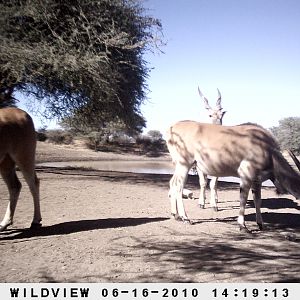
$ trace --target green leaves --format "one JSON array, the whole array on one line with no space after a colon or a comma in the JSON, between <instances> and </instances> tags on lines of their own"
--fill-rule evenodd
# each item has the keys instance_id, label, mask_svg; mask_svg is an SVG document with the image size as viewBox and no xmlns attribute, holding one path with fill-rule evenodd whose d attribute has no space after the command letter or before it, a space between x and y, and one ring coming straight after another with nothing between
<instances>
[{"instance_id":1,"label":"green leaves","mask_svg":"<svg viewBox=\"0 0 300 300\"><path fill-rule=\"evenodd\" d=\"M129 0L80 0L72 1L46 0L42 1L36 0L9 0L0 2L0 9L2 13L0 21L0 49L1 53L0 64L0 94L5 89L11 87L37 99L46 109L46 114L60 118L75 115L79 118L82 114L82 121L98 119L102 122L120 118L130 126L144 126L145 122L140 113L140 104L145 100L146 79L150 71L142 57L144 51L157 48L157 36L160 36L161 26L159 21L146 15L139 1Z\"/></svg>"},{"instance_id":2,"label":"green leaves","mask_svg":"<svg viewBox=\"0 0 300 300\"><path fill-rule=\"evenodd\" d=\"M271 128L272 133L274 134L280 145L283 150L287 149L291 149L296 154L300 154L300 117L289 117L283 119L279 121L279 125L280 126Z\"/></svg>"}]
</instances>

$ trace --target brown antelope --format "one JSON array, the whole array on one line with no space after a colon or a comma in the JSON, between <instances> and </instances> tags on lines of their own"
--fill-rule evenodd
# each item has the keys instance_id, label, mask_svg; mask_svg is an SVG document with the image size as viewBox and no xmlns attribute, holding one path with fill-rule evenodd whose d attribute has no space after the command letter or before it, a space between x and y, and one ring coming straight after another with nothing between
<instances>
[{"instance_id":1,"label":"brown antelope","mask_svg":"<svg viewBox=\"0 0 300 300\"><path fill-rule=\"evenodd\" d=\"M170 181L171 214L176 218L189 222L184 206L182 198L182 190L186 180L188 172L195 160L201 172L213 176L231 176L240 177L241 181L240 188L240 208L238 220L241 229L247 230L244 219L245 207L251 185L254 193L254 201L256 209L256 221L260 229L263 229L263 222L261 214L261 186L262 178L271 178L276 186L292 194L298 199L300 196L300 177L287 162L282 155L276 141L268 131L257 125L221 126L219 125L200 123L193 121L181 121L170 127L167 133L167 144L169 151L176 166L174 174Z\"/></svg>"},{"instance_id":2,"label":"brown antelope","mask_svg":"<svg viewBox=\"0 0 300 300\"><path fill-rule=\"evenodd\" d=\"M4 230L13 223L13 218L17 203L21 188L21 184L17 177L15 167L17 165L23 174L24 178L28 185L32 194L34 205L34 215L31 227L39 227L41 220L39 189L39 181L36 175L35 170L36 135L33 122L30 116L25 112L17 108L2 108L0 111L0 172L8 188L9 194L9 203L4 217L0 225L0 231Z\"/></svg>"},{"instance_id":3,"label":"brown antelope","mask_svg":"<svg viewBox=\"0 0 300 300\"><path fill-rule=\"evenodd\" d=\"M199 87L198 88L198 92L203 101L204 101L205 107L208 111L212 124L222 125L224 114L227 112L222 110L221 101L222 100L220 91L217 89L218 93L218 97L215 108L211 108L209 104L208 99L204 96ZM198 204L200 208L204 209L205 205L205 201L206 197L205 192L207 184L207 175L202 172L196 163L196 167L199 178L200 189L199 200ZM216 212L218 210L217 206L218 198L217 189L217 185L218 177L212 177L210 181L210 189L211 193L210 204Z\"/></svg>"}]
</instances>

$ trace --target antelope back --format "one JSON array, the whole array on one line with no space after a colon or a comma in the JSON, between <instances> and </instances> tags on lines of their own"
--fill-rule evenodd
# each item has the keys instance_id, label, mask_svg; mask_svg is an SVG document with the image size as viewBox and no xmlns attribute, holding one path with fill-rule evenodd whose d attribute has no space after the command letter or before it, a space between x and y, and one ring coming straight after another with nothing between
<instances>
[{"instance_id":1,"label":"antelope back","mask_svg":"<svg viewBox=\"0 0 300 300\"><path fill-rule=\"evenodd\" d=\"M242 161L248 161L253 169L262 170L270 167L271 160L270 155L271 149L278 146L268 131L260 127L252 125L234 126L224 126L202 123L191 121L182 121L175 124L169 129L167 137L167 144L171 155L174 161L189 165L196 161L201 170L205 173L212 176L238 176L238 169Z\"/></svg>"}]
</instances>

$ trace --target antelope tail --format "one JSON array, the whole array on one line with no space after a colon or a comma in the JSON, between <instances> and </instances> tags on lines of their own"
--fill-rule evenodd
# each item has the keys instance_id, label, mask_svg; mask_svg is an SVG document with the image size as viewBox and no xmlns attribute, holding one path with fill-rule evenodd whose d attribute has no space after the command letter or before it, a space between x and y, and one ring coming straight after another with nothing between
<instances>
[{"instance_id":1,"label":"antelope tail","mask_svg":"<svg viewBox=\"0 0 300 300\"><path fill-rule=\"evenodd\" d=\"M289 164L283 156L279 151L274 151L272 154L273 166L273 170L275 178L275 180L282 188L284 190L296 197L298 199L300 199L300 176ZM276 185L275 181L274 184Z\"/></svg>"}]
</instances>

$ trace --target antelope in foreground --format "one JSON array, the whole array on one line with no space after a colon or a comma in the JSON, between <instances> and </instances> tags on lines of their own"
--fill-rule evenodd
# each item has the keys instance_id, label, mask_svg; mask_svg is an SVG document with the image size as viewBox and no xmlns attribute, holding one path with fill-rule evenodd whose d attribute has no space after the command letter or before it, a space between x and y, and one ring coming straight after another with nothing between
<instances>
[{"instance_id":1,"label":"antelope in foreground","mask_svg":"<svg viewBox=\"0 0 300 300\"><path fill-rule=\"evenodd\" d=\"M215 108L212 108L209 104L208 99L204 96L199 87L198 88L198 92L203 101L204 101L205 107L208 111L212 124L222 125L224 114L227 112L222 110L221 101L222 100L220 91L217 89L218 93L218 97ZM205 191L207 184L207 175L203 173L200 169L196 163L196 167L199 178L200 189L199 200L199 204L198 202L199 207L203 209L205 206L205 201L206 197L205 195ZM210 181L210 191L211 193L210 204L216 212L218 210L217 205L218 200L217 189L217 185L218 177L212 177Z\"/></svg>"},{"instance_id":2,"label":"antelope in foreground","mask_svg":"<svg viewBox=\"0 0 300 300\"><path fill-rule=\"evenodd\" d=\"M173 161L176 165L174 174L170 181L171 212L172 216L183 221L190 222L186 214L182 198L182 190L186 180L188 172L195 161L198 167L202 173L217 177L222 176L231 176L240 177L241 181L240 188L240 208L238 222L241 230L247 230L244 218L246 203L249 191L252 185L254 202L256 209L256 221L261 231L263 228L263 222L261 214L261 181L266 178L271 178L276 187L293 195L297 198L300 198L300 176L295 172L282 155L276 141L268 131L257 125L253 125L223 126L211 124L200 123L193 121L181 121L170 127L167 133L167 145Z\"/></svg>"},{"instance_id":3,"label":"antelope in foreground","mask_svg":"<svg viewBox=\"0 0 300 300\"><path fill-rule=\"evenodd\" d=\"M33 221L31 226L32 228L41 226L40 198L39 197L39 181L36 175L35 170L36 135L33 122L30 116L25 112L16 108L2 108L0 111L0 172L8 188L9 194L9 203L4 218L0 224L0 231L4 230L13 223L13 218L17 203L21 188L21 184L16 174L15 166L17 165L20 169L30 189L33 198L34 206L34 214Z\"/></svg>"}]
</instances>

